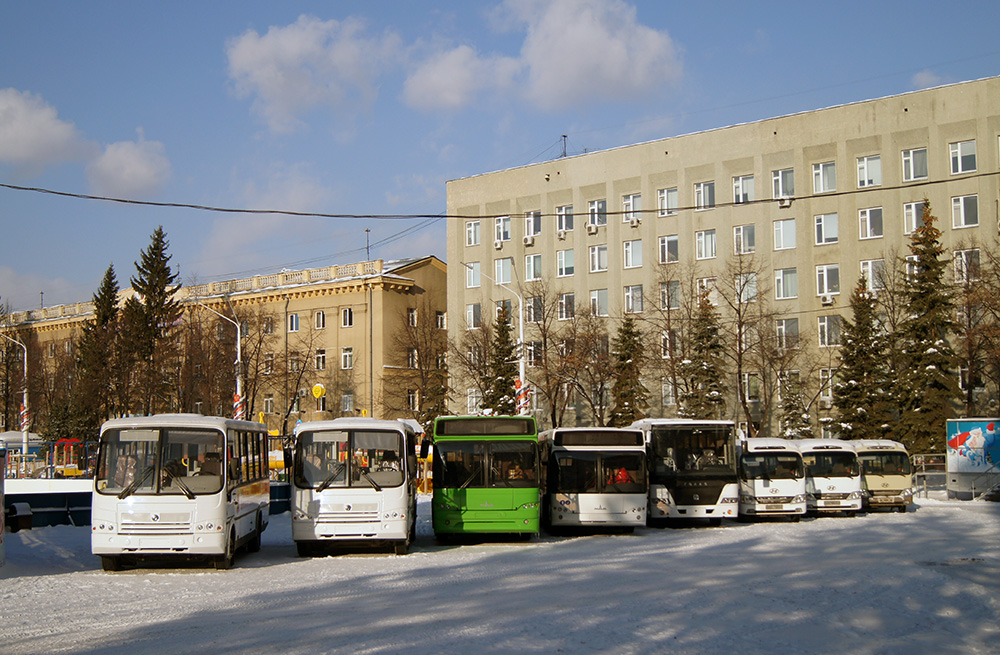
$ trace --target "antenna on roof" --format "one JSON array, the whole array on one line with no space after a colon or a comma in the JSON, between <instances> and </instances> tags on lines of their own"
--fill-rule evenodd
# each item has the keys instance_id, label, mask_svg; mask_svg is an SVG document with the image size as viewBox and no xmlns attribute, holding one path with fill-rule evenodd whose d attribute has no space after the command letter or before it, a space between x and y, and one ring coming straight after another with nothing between
<instances>
[{"instance_id":1,"label":"antenna on roof","mask_svg":"<svg viewBox=\"0 0 1000 655\"><path fill-rule=\"evenodd\" d=\"M562 147L561 158L565 158L567 155L567 134L561 135L562 143Z\"/></svg>"},{"instance_id":2,"label":"antenna on roof","mask_svg":"<svg viewBox=\"0 0 1000 655\"><path fill-rule=\"evenodd\" d=\"M366 261L371 261L370 254L370 240L369 236L371 230L368 228L365 229L366 235Z\"/></svg>"}]
</instances>

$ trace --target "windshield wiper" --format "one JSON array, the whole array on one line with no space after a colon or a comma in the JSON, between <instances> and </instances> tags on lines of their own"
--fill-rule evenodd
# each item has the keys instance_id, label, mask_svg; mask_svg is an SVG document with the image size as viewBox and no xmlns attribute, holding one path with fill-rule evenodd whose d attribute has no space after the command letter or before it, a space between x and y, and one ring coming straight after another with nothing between
<instances>
[{"instance_id":1,"label":"windshield wiper","mask_svg":"<svg viewBox=\"0 0 1000 655\"><path fill-rule=\"evenodd\" d=\"M473 481L480 471L481 467L477 466L467 480L462 483L459 488L464 489Z\"/></svg>"},{"instance_id":2,"label":"windshield wiper","mask_svg":"<svg viewBox=\"0 0 1000 655\"><path fill-rule=\"evenodd\" d=\"M372 479L366 469L361 469L361 476L368 481L371 485L377 492L381 492L382 488Z\"/></svg>"},{"instance_id":3,"label":"windshield wiper","mask_svg":"<svg viewBox=\"0 0 1000 655\"><path fill-rule=\"evenodd\" d=\"M316 487L316 492L321 492L328 488L339 476L344 469L346 463L340 463L330 476L325 479L320 485Z\"/></svg>"},{"instance_id":4,"label":"windshield wiper","mask_svg":"<svg viewBox=\"0 0 1000 655\"><path fill-rule=\"evenodd\" d=\"M188 485L179 477L175 477L171 479L171 483L176 485L184 494L188 499L194 499L195 495Z\"/></svg>"},{"instance_id":5,"label":"windshield wiper","mask_svg":"<svg viewBox=\"0 0 1000 655\"><path fill-rule=\"evenodd\" d=\"M147 467L141 476L135 479L119 493L117 497L120 499L124 499L136 491L151 474L155 467Z\"/></svg>"}]
</instances>

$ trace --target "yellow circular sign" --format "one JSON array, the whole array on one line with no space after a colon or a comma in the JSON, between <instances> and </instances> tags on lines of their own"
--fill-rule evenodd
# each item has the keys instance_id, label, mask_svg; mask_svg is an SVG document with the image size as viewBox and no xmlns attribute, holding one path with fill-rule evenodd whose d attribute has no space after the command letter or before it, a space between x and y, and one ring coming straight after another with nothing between
<instances>
[{"instance_id":1,"label":"yellow circular sign","mask_svg":"<svg viewBox=\"0 0 1000 655\"><path fill-rule=\"evenodd\" d=\"M312 388L312 394L315 398L319 398L325 395L325 388L323 384L317 383Z\"/></svg>"}]
</instances>

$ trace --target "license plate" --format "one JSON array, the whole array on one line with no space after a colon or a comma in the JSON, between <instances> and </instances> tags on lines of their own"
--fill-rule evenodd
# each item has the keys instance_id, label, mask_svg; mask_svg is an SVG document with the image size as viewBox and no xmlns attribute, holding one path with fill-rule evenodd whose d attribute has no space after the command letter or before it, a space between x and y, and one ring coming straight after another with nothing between
<instances>
[{"instance_id":1,"label":"license plate","mask_svg":"<svg viewBox=\"0 0 1000 655\"><path fill-rule=\"evenodd\" d=\"M825 502L826 506L839 506L841 505L841 501L837 500L831 500Z\"/></svg>"},{"instance_id":2,"label":"license plate","mask_svg":"<svg viewBox=\"0 0 1000 655\"><path fill-rule=\"evenodd\" d=\"M781 510L783 509L783 505L781 504L769 504L765 505L765 510Z\"/></svg>"}]
</instances>

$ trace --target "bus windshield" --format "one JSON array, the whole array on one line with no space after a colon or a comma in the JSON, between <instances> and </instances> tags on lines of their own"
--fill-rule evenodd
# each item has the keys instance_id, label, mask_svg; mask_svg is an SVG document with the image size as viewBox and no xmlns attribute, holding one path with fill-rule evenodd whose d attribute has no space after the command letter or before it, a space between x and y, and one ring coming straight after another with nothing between
<instances>
[{"instance_id":1,"label":"bus windshield","mask_svg":"<svg viewBox=\"0 0 1000 655\"><path fill-rule=\"evenodd\" d=\"M96 488L102 494L118 494L123 498L133 494L195 495L217 493L222 489L222 470L224 436L219 430L188 428L164 428L160 429L109 429L102 434L96 478Z\"/></svg>"},{"instance_id":2,"label":"bus windshield","mask_svg":"<svg viewBox=\"0 0 1000 655\"><path fill-rule=\"evenodd\" d=\"M866 474L879 475L909 475L911 472L910 460L906 454L901 452L866 452L858 455Z\"/></svg>"},{"instance_id":3,"label":"bus windshield","mask_svg":"<svg viewBox=\"0 0 1000 655\"><path fill-rule=\"evenodd\" d=\"M442 488L527 488L539 486L536 443L527 441L506 441L486 442L447 441L435 443L435 463L441 470L435 472L436 483Z\"/></svg>"},{"instance_id":4,"label":"bus windshield","mask_svg":"<svg viewBox=\"0 0 1000 655\"><path fill-rule=\"evenodd\" d=\"M403 439L399 432L388 430L324 430L320 431L304 431L299 434L296 442L294 479L296 486L320 491L333 487L370 487L379 490L383 487L396 487L404 483L404 474L402 467Z\"/></svg>"},{"instance_id":5,"label":"bus windshield","mask_svg":"<svg viewBox=\"0 0 1000 655\"><path fill-rule=\"evenodd\" d=\"M808 474L811 477L857 477L860 473L857 457L853 453L840 451L841 452L815 452L803 453L802 458Z\"/></svg>"},{"instance_id":6,"label":"bus windshield","mask_svg":"<svg viewBox=\"0 0 1000 655\"><path fill-rule=\"evenodd\" d=\"M655 472L662 475L680 472L714 471L721 472L733 470L728 447L731 437L731 426L702 426L694 428L690 427L663 426L652 428L650 436Z\"/></svg>"},{"instance_id":7,"label":"bus windshield","mask_svg":"<svg viewBox=\"0 0 1000 655\"><path fill-rule=\"evenodd\" d=\"M611 454L582 452L576 453L565 452L555 454L558 465L558 478L555 491L559 493L642 493L646 492L643 455L636 453Z\"/></svg>"},{"instance_id":8,"label":"bus windshield","mask_svg":"<svg viewBox=\"0 0 1000 655\"><path fill-rule=\"evenodd\" d=\"M741 473L744 479L800 479L804 477L804 471L801 458L797 454L783 453L762 453L760 454L744 454L741 460Z\"/></svg>"}]
</instances>

